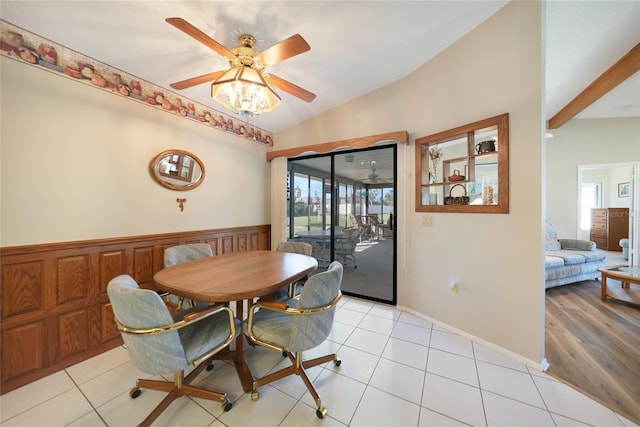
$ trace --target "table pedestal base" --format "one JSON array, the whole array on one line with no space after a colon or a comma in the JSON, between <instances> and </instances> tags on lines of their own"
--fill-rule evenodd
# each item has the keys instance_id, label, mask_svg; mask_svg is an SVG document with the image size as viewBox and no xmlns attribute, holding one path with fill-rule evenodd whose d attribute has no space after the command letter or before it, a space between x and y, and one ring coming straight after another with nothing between
<instances>
[{"instance_id":1,"label":"table pedestal base","mask_svg":"<svg viewBox=\"0 0 640 427\"><path fill-rule=\"evenodd\" d=\"M244 392L251 392L253 388L253 377L248 366L241 355L243 351L233 350L229 350L227 351L221 351L214 356L214 360L229 360L233 362L235 368ZM236 340L243 340L244 336L241 334Z\"/></svg>"}]
</instances>

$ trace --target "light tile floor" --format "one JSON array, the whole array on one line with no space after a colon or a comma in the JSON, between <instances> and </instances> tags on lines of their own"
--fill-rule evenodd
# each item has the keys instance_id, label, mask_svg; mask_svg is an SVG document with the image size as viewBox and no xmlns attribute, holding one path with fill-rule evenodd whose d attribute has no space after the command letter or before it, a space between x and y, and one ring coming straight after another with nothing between
<instances>
[{"instance_id":1,"label":"light tile floor","mask_svg":"<svg viewBox=\"0 0 640 427\"><path fill-rule=\"evenodd\" d=\"M154 424L165 426L359 426L601 426L629 427L635 424L540 371L412 315L388 306L344 296L339 306L330 338L324 344L308 353L309 357L337 350L343 364L337 368L330 362L308 372L329 412L323 420L317 419L313 402L300 379L296 377L287 378L261 388L259 400L254 402L242 389L232 366L225 362L218 362L212 372L203 372L197 382L228 394L234 403L232 410L224 413L219 403L184 397L173 403ZM146 390L134 401L128 393L138 377L149 377L133 366L124 347L119 347L1 396L1 426L131 426L141 421L163 397L163 393ZM260 376L289 362L277 352L259 347L247 347L246 357L254 375Z\"/></svg>"}]
</instances>

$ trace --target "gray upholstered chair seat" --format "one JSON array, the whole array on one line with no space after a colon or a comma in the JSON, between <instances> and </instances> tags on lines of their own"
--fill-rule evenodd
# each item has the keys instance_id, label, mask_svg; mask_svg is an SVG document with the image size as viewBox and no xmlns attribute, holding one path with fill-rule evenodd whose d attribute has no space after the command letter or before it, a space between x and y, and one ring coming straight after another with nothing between
<instances>
[{"instance_id":1,"label":"gray upholstered chair seat","mask_svg":"<svg viewBox=\"0 0 640 427\"><path fill-rule=\"evenodd\" d=\"M213 347L217 347L223 344L229 335L229 322L225 315L220 315L209 318L191 326L179 329L178 332L184 351L185 358L189 365L206 353ZM239 319L234 318L236 329L234 338L238 335L241 329L241 323Z\"/></svg>"},{"instance_id":2,"label":"gray upholstered chair seat","mask_svg":"<svg viewBox=\"0 0 640 427\"><path fill-rule=\"evenodd\" d=\"M283 315L277 312L266 310L260 310L254 314L254 322L253 333L256 338L273 343L278 346L287 349L291 348L289 344L293 322L293 316L289 315ZM247 328L244 324L244 332L247 333Z\"/></svg>"}]
</instances>

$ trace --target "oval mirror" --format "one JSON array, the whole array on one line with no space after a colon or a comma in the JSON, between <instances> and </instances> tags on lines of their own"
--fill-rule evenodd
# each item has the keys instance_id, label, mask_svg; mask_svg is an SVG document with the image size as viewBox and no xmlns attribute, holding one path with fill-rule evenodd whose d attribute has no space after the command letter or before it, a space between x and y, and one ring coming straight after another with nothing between
<instances>
[{"instance_id":1,"label":"oval mirror","mask_svg":"<svg viewBox=\"0 0 640 427\"><path fill-rule=\"evenodd\" d=\"M171 150L163 151L153 158L150 164L150 171L155 180L161 185L170 189L181 191L191 190L201 184L204 179L205 173L204 165L201 160L194 155L184 150L173 149Z\"/></svg>"}]
</instances>

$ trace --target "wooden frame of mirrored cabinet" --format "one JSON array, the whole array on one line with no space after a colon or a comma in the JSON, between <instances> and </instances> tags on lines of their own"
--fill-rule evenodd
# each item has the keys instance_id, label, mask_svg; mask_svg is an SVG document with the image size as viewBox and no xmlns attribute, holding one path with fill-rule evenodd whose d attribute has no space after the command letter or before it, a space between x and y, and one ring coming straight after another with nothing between
<instances>
[{"instance_id":1,"label":"wooden frame of mirrored cabinet","mask_svg":"<svg viewBox=\"0 0 640 427\"><path fill-rule=\"evenodd\" d=\"M502 213L509 213L509 114L500 115L428 136L416 139L415 158L416 192L415 196L416 212Z\"/></svg>"}]
</instances>

